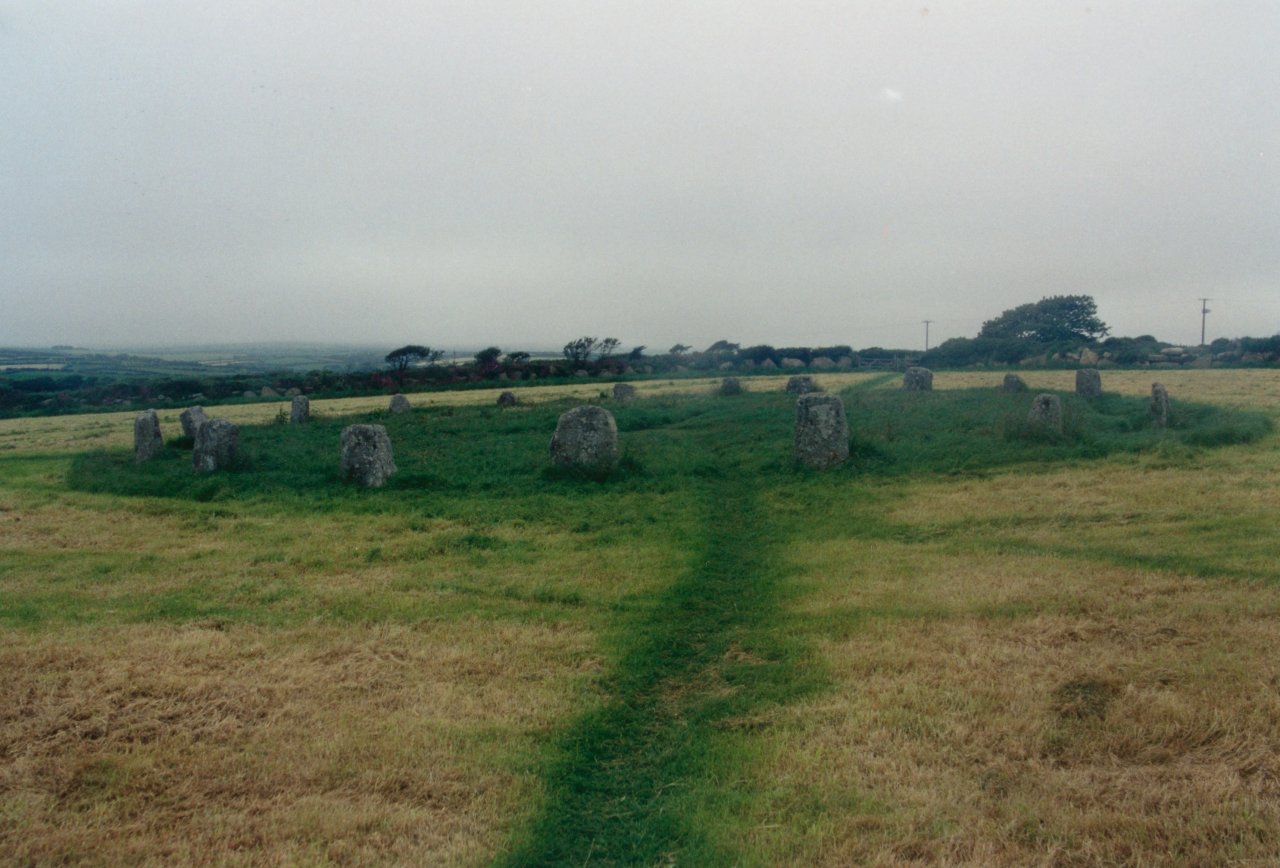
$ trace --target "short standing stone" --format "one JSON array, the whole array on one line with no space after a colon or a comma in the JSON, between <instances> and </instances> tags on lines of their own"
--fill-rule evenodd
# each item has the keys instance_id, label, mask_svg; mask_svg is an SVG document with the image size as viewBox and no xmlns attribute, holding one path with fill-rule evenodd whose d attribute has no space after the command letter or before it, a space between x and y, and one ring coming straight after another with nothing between
<instances>
[{"instance_id":1,"label":"short standing stone","mask_svg":"<svg viewBox=\"0 0 1280 868\"><path fill-rule=\"evenodd\" d=\"M395 394L391 399L388 408L389 412L398 414L409 412L411 408L407 397L402 394Z\"/></svg>"},{"instance_id":2,"label":"short standing stone","mask_svg":"<svg viewBox=\"0 0 1280 868\"><path fill-rule=\"evenodd\" d=\"M1150 410L1153 426L1164 429L1168 424L1169 400L1166 388L1161 383L1153 383L1151 391L1151 401Z\"/></svg>"},{"instance_id":3,"label":"short standing stone","mask_svg":"<svg viewBox=\"0 0 1280 868\"><path fill-rule=\"evenodd\" d=\"M612 390L612 397L616 400L623 401L627 401L635 399L637 393L633 385L626 383L614 383Z\"/></svg>"},{"instance_id":4,"label":"short standing stone","mask_svg":"<svg viewBox=\"0 0 1280 868\"><path fill-rule=\"evenodd\" d=\"M238 448L238 427L229 421L221 419L209 419L197 429L193 451L193 467L196 473L208 473L230 467L235 461Z\"/></svg>"},{"instance_id":5,"label":"short standing stone","mask_svg":"<svg viewBox=\"0 0 1280 868\"><path fill-rule=\"evenodd\" d=\"M514 406L519 402L516 394L512 391L507 390L500 393L496 402L498 407L509 407Z\"/></svg>"},{"instance_id":6,"label":"short standing stone","mask_svg":"<svg viewBox=\"0 0 1280 868\"><path fill-rule=\"evenodd\" d=\"M1076 370L1076 382L1075 387L1077 396L1087 400L1099 397L1102 393L1102 389L1100 373L1097 369L1088 368Z\"/></svg>"},{"instance_id":7,"label":"short standing stone","mask_svg":"<svg viewBox=\"0 0 1280 868\"><path fill-rule=\"evenodd\" d=\"M1007 373L1004 377L1003 383L1001 388L1004 393L1019 393L1027 391L1027 385L1023 379L1018 375L1013 373Z\"/></svg>"},{"instance_id":8,"label":"short standing stone","mask_svg":"<svg viewBox=\"0 0 1280 868\"><path fill-rule=\"evenodd\" d=\"M616 465L619 453L617 425L612 414L600 407L587 405L573 408L560 416L550 446L552 460L556 465L581 468L591 470L610 470Z\"/></svg>"},{"instance_id":9,"label":"short standing stone","mask_svg":"<svg viewBox=\"0 0 1280 868\"><path fill-rule=\"evenodd\" d=\"M821 391L811 376L805 375L797 375L789 378L785 390L788 393L800 395Z\"/></svg>"},{"instance_id":10,"label":"short standing stone","mask_svg":"<svg viewBox=\"0 0 1280 868\"><path fill-rule=\"evenodd\" d=\"M723 379L719 386L718 391L720 395L725 396L737 395L744 392L744 388L740 380L734 377L729 377Z\"/></svg>"},{"instance_id":11,"label":"short standing stone","mask_svg":"<svg viewBox=\"0 0 1280 868\"><path fill-rule=\"evenodd\" d=\"M1034 428L1058 434L1062 433L1063 425L1063 418L1061 402L1057 395L1043 393L1034 398L1028 416L1028 424Z\"/></svg>"},{"instance_id":12,"label":"short standing stone","mask_svg":"<svg viewBox=\"0 0 1280 868\"><path fill-rule=\"evenodd\" d=\"M201 406L192 406L181 412L179 418L184 437L194 441L197 431L208 419Z\"/></svg>"},{"instance_id":13,"label":"short standing stone","mask_svg":"<svg viewBox=\"0 0 1280 868\"><path fill-rule=\"evenodd\" d=\"M932 391L933 372L926 368L913 366L906 369L904 375L902 388L906 391Z\"/></svg>"},{"instance_id":14,"label":"short standing stone","mask_svg":"<svg viewBox=\"0 0 1280 868\"><path fill-rule=\"evenodd\" d=\"M302 424L310 421L310 403L308 397L301 395L297 395L292 398L291 405L290 420L291 424Z\"/></svg>"},{"instance_id":15,"label":"short standing stone","mask_svg":"<svg viewBox=\"0 0 1280 868\"><path fill-rule=\"evenodd\" d=\"M797 399L794 441L794 456L801 464L812 469L827 469L846 461L849 453L849 430L842 401L838 396L826 394L806 394Z\"/></svg>"},{"instance_id":16,"label":"short standing stone","mask_svg":"<svg viewBox=\"0 0 1280 868\"><path fill-rule=\"evenodd\" d=\"M136 416L134 430L134 450L136 463L142 463L158 455L165 448L157 415L155 409L149 409Z\"/></svg>"},{"instance_id":17,"label":"short standing stone","mask_svg":"<svg viewBox=\"0 0 1280 868\"><path fill-rule=\"evenodd\" d=\"M341 434L341 446L340 467L343 478L354 481L364 487L382 487L389 477L398 471L393 458L391 443L384 425L358 424L345 427Z\"/></svg>"}]
</instances>

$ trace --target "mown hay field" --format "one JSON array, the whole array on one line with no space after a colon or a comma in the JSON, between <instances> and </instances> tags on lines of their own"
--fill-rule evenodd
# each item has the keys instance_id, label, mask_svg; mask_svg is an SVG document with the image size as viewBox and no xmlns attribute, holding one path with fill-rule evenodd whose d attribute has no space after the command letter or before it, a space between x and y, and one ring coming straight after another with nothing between
<instances>
[{"instance_id":1,"label":"mown hay field","mask_svg":"<svg viewBox=\"0 0 1280 868\"><path fill-rule=\"evenodd\" d=\"M855 446L848 466L820 475L790 462L791 398L778 392L786 378L752 378L742 399L710 397L710 380L641 383L639 401L616 406L625 461L604 483L547 472L545 449L558 412L603 390L599 384L519 389L523 407L498 412L495 390L414 395L415 413L383 418L386 398L313 403L318 420L303 432L278 423L279 402L211 410L244 425L245 468L196 480L180 444L149 465L131 465L131 414L0 421L0 859L18 863L764 864L1275 864L1280 854L1280 441L1265 423L1280 418L1280 371L1104 372L1108 400L1099 409L1067 402L1074 428L1062 443L1027 442L1015 425L1031 396L996 396L1000 373L938 373L933 394L900 394L894 377L837 373L817 378L845 398ZM402 471L384 491L355 491L337 478L337 430L355 420L387 423ZM1155 378L1168 385L1179 423L1165 435L1142 429L1143 398ZM1031 390L1071 391L1072 372L1028 372Z\"/></svg>"}]
</instances>

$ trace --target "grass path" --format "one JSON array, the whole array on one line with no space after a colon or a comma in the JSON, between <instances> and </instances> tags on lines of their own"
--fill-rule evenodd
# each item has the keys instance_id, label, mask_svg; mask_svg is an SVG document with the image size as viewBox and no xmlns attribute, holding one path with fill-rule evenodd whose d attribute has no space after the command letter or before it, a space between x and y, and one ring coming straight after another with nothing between
<instances>
[{"instance_id":1,"label":"grass path","mask_svg":"<svg viewBox=\"0 0 1280 868\"><path fill-rule=\"evenodd\" d=\"M605 686L607 701L578 720L563 739L561 757L548 776L548 807L507 862L512 865L589 864L653 864L675 858L697 864L738 862L726 846L686 820L725 776L717 774L713 742L718 732L749 725L753 710L798 696L821 682L814 667L802 664L806 651L778 630L783 572L751 479L735 473L700 485L701 526L690 530L690 565L638 622L626 626L627 644Z\"/></svg>"}]
</instances>

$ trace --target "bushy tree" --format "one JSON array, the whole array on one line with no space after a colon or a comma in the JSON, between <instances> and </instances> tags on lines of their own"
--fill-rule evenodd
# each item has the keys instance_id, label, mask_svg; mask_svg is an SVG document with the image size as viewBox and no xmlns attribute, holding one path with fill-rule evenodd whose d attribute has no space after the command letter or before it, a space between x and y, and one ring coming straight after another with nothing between
<instances>
[{"instance_id":1,"label":"bushy tree","mask_svg":"<svg viewBox=\"0 0 1280 868\"><path fill-rule=\"evenodd\" d=\"M400 384L403 385L405 372L411 364L424 359L429 363L436 361L444 355L442 351L419 345L407 345L386 354L385 361L391 368Z\"/></svg>"},{"instance_id":2,"label":"bushy tree","mask_svg":"<svg viewBox=\"0 0 1280 868\"><path fill-rule=\"evenodd\" d=\"M1067 341L1094 342L1108 334L1109 328L1098 318L1096 303L1090 295L1064 295L1046 297L1035 303L1029 303L1004 311L1000 316L984 322L978 338L1025 340L1044 344Z\"/></svg>"},{"instance_id":3,"label":"bushy tree","mask_svg":"<svg viewBox=\"0 0 1280 868\"><path fill-rule=\"evenodd\" d=\"M566 359L571 365L580 366L586 364L590 356L598 347L600 343L596 337L582 337L564 345L562 352Z\"/></svg>"}]
</instances>

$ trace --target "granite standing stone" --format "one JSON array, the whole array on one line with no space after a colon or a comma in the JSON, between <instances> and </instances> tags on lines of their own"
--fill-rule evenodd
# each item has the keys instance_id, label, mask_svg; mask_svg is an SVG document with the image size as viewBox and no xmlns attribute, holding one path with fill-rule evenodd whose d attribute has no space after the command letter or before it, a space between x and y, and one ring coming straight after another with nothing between
<instances>
[{"instance_id":1,"label":"granite standing stone","mask_svg":"<svg viewBox=\"0 0 1280 868\"><path fill-rule=\"evenodd\" d=\"M407 397L402 394L395 394L390 400L388 411L397 414L409 412L411 407Z\"/></svg>"},{"instance_id":2,"label":"granite standing stone","mask_svg":"<svg viewBox=\"0 0 1280 868\"><path fill-rule=\"evenodd\" d=\"M913 366L907 368L904 374L902 389L906 391L932 391L933 375L932 371L926 368Z\"/></svg>"},{"instance_id":3,"label":"granite standing stone","mask_svg":"<svg viewBox=\"0 0 1280 868\"><path fill-rule=\"evenodd\" d=\"M345 427L341 434L340 467L343 478L354 481L364 487L382 487L389 477L397 472L393 456L391 442L383 425L358 424Z\"/></svg>"},{"instance_id":4,"label":"granite standing stone","mask_svg":"<svg viewBox=\"0 0 1280 868\"><path fill-rule=\"evenodd\" d=\"M636 390L633 385L626 383L614 383L612 390L612 396L615 400L624 401L629 401L636 398Z\"/></svg>"},{"instance_id":5,"label":"granite standing stone","mask_svg":"<svg viewBox=\"0 0 1280 868\"><path fill-rule=\"evenodd\" d=\"M290 420L291 424L303 424L310 421L310 403L308 397L301 395L297 395L292 398L291 405Z\"/></svg>"},{"instance_id":6,"label":"granite standing stone","mask_svg":"<svg viewBox=\"0 0 1280 868\"><path fill-rule=\"evenodd\" d=\"M812 377L807 375L799 375L790 377L784 390L788 393L800 395L821 391L820 387L816 384Z\"/></svg>"},{"instance_id":7,"label":"granite standing stone","mask_svg":"<svg viewBox=\"0 0 1280 868\"><path fill-rule=\"evenodd\" d=\"M229 421L222 419L209 419L197 429L192 458L195 473L209 473L230 467L236 459L238 448L238 427Z\"/></svg>"},{"instance_id":8,"label":"granite standing stone","mask_svg":"<svg viewBox=\"0 0 1280 868\"><path fill-rule=\"evenodd\" d=\"M839 396L826 394L806 394L797 399L795 421L794 458L806 467L819 470L833 467L845 461L849 454L849 430L842 401Z\"/></svg>"},{"instance_id":9,"label":"granite standing stone","mask_svg":"<svg viewBox=\"0 0 1280 868\"><path fill-rule=\"evenodd\" d=\"M208 419L201 406L192 406L181 412L179 418L184 437L194 441L197 431Z\"/></svg>"},{"instance_id":10,"label":"granite standing stone","mask_svg":"<svg viewBox=\"0 0 1280 868\"><path fill-rule=\"evenodd\" d=\"M615 420L611 413L600 407L587 405L573 408L560 416L550 446L552 460L557 466L576 467L589 470L606 471L615 467L619 456L618 434Z\"/></svg>"},{"instance_id":11,"label":"granite standing stone","mask_svg":"<svg viewBox=\"0 0 1280 868\"><path fill-rule=\"evenodd\" d=\"M1166 388L1161 383L1153 383L1151 391L1151 399L1150 410L1152 422L1155 427L1164 428L1168 426L1169 398Z\"/></svg>"},{"instance_id":12,"label":"granite standing stone","mask_svg":"<svg viewBox=\"0 0 1280 868\"><path fill-rule=\"evenodd\" d=\"M1028 387L1024 380L1019 375L1012 373L1007 373L1004 377L1001 390L1006 393L1019 393L1027 391Z\"/></svg>"},{"instance_id":13,"label":"granite standing stone","mask_svg":"<svg viewBox=\"0 0 1280 868\"><path fill-rule=\"evenodd\" d=\"M1089 400L1099 397L1102 393L1100 372L1096 369L1089 368L1076 370L1076 377L1075 388L1077 396Z\"/></svg>"},{"instance_id":14,"label":"granite standing stone","mask_svg":"<svg viewBox=\"0 0 1280 868\"><path fill-rule=\"evenodd\" d=\"M1061 435L1063 428L1063 418L1061 401L1057 395L1043 393L1034 397L1027 419L1029 425L1035 428Z\"/></svg>"},{"instance_id":15,"label":"granite standing stone","mask_svg":"<svg viewBox=\"0 0 1280 868\"><path fill-rule=\"evenodd\" d=\"M134 428L134 443L135 463L141 463L147 461L159 454L165 448L157 415L155 409L149 409L136 416Z\"/></svg>"},{"instance_id":16,"label":"granite standing stone","mask_svg":"<svg viewBox=\"0 0 1280 868\"><path fill-rule=\"evenodd\" d=\"M735 377L729 377L723 379L718 388L718 393L723 396L729 396L742 394L745 390L740 380Z\"/></svg>"},{"instance_id":17,"label":"granite standing stone","mask_svg":"<svg viewBox=\"0 0 1280 868\"><path fill-rule=\"evenodd\" d=\"M508 390L500 393L496 402L498 407L509 407L514 406L518 403L518 399L515 393Z\"/></svg>"}]
</instances>

